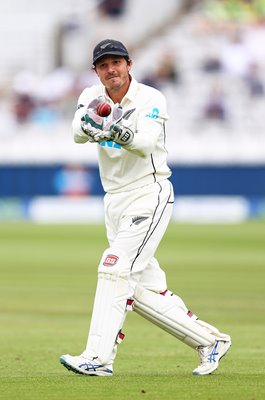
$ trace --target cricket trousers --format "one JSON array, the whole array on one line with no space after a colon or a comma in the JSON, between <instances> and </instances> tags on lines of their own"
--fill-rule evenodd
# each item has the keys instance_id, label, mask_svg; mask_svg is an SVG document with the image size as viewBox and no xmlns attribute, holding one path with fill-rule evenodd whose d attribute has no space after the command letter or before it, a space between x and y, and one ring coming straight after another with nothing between
<instances>
[{"instance_id":1,"label":"cricket trousers","mask_svg":"<svg viewBox=\"0 0 265 400\"><path fill-rule=\"evenodd\" d=\"M227 340L226 335L222 334L214 327L198 319L186 306L180 297L167 290L166 277L154 255L159 244L166 230L172 214L174 193L171 184L167 179L138 189L127 192L111 194L105 194L105 212L107 235L110 247L106 249L99 264L98 275L98 282L87 345L85 354L92 359L96 358L101 364L112 370L117 351L117 346L124 337L121 331L128 311L132 309L145 318L195 349L201 346L207 347L213 345L217 337Z\"/></svg>"},{"instance_id":2,"label":"cricket trousers","mask_svg":"<svg viewBox=\"0 0 265 400\"><path fill-rule=\"evenodd\" d=\"M139 300L143 299L143 294L152 294L159 297L148 302L147 306L152 309L153 305L165 298L163 293L167 291L166 274L160 267L154 255L172 216L174 194L171 182L167 179L131 191L105 195L104 201L107 236L110 247L104 252L98 268L98 281L87 344L85 354L91 358L95 357L104 365L112 370L117 351L117 345L122 339L121 332L128 310L128 304L138 303L138 310L140 306ZM183 307L185 316L187 311L183 301L175 296L169 298L175 304ZM164 310L168 309L168 304Z\"/></svg>"},{"instance_id":3,"label":"cricket trousers","mask_svg":"<svg viewBox=\"0 0 265 400\"><path fill-rule=\"evenodd\" d=\"M166 230L172 215L174 199L174 194L172 185L170 181L166 179L131 191L112 194L108 193L104 197L106 231L110 247L118 248L127 254L130 272L129 284L133 294L138 283L145 288L159 293L164 291L167 287L166 277L164 272L160 267L158 262L154 256L157 248Z\"/></svg>"}]
</instances>

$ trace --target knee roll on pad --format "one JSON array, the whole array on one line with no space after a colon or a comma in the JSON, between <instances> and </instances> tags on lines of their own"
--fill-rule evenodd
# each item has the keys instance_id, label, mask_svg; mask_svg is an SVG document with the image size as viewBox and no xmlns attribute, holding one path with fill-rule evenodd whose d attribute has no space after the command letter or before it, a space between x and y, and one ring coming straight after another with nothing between
<instances>
[{"instance_id":1,"label":"knee roll on pad","mask_svg":"<svg viewBox=\"0 0 265 400\"><path fill-rule=\"evenodd\" d=\"M207 331L194 320L194 318L190 318L186 311L184 310L183 305L184 303L179 301L179 298L175 299L174 296L169 295L163 296L158 293L152 292L141 287L137 286L134 297L135 301L134 304L134 309L137 313L185 343L195 349L199 346L207 346L212 345L215 341L215 337L208 331Z\"/></svg>"}]
</instances>

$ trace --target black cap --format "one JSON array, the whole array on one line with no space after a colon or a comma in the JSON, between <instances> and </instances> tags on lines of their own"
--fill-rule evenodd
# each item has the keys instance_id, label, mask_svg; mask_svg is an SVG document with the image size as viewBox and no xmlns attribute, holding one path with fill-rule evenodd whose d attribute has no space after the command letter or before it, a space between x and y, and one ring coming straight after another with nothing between
<instances>
[{"instance_id":1,"label":"black cap","mask_svg":"<svg viewBox=\"0 0 265 400\"><path fill-rule=\"evenodd\" d=\"M94 66L98 59L106 55L114 55L121 56L129 58L129 55L127 50L125 46L119 41L118 41L111 39L105 39L97 44L94 49L93 52L93 65L94 63Z\"/></svg>"}]
</instances>

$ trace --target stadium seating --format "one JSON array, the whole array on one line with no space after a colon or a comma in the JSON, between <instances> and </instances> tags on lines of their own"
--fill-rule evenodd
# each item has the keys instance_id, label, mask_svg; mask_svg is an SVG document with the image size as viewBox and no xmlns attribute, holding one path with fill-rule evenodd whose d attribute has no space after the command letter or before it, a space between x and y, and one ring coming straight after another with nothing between
<instances>
[{"instance_id":1,"label":"stadium seating","mask_svg":"<svg viewBox=\"0 0 265 400\"><path fill-rule=\"evenodd\" d=\"M155 82L167 98L170 118L167 126L169 154L169 161L176 164L195 163L222 164L265 163L265 124L264 120L265 108L264 93L257 96L251 96L244 79L230 71L218 68L210 70L210 61L221 59L223 50L229 43L226 31L215 31L205 27L203 9L198 7L178 18L176 13L183 2L168 1L161 7L161 1L145 1L136 0L128 3L125 13L119 23L119 30L112 31L113 21L102 30L101 35L121 32L121 37L128 40L134 62L133 73L137 79L143 80L155 74L161 63L170 56L173 60L173 67L179 78L175 81L165 79ZM80 47L75 46L77 39L86 35L92 45L99 37L99 30L93 30L101 22L107 22L96 11L97 1L90 2L69 0L61 13L60 2L45 1L45 13L39 1L35 1L30 14L26 12L26 1L11 0L11 6L17 11L11 15L7 10L1 14L0 37L8 36L10 46L2 46L6 63L1 63L1 78L6 81L1 83L3 96L0 101L1 116L0 133L1 138L0 159L2 163L10 163L88 162L96 162L95 147L73 145L71 141L71 120L76 100L81 87L72 91L70 100L68 92L66 98L58 99L56 106L39 112L23 124L17 124L12 113L12 78L20 66L38 74L38 88L47 85L47 75L56 64L54 41L56 29L61 24L71 21L71 10L75 10L81 29L75 39L68 40L64 45L61 56L66 63L65 67L79 75L85 74L86 64L81 71L77 71L82 65L69 61L74 58L71 50L80 51ZM205 113L206 104L216 92L225 112L224 118L206 118ZM260 80L265 86L265 61L260 68ZM88 61L86 50L78 58L80 64ZM155 10L159 9L159 13L150 12L151 7ZM83 25L88 25L90 29L82 30ZM15 45L19 35L19 46ZM89 76L90 82L96 77Z\"/></svg>"}]
</instances>

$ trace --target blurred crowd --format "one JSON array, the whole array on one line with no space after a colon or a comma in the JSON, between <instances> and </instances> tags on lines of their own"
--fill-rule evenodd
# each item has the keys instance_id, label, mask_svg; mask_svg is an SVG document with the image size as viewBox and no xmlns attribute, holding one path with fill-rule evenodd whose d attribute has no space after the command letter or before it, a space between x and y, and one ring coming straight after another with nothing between
<instances>
[{"instance_id":1,"label":"blurred crowd","mask_svg":"<svg viewBox=\"0 0 265 400\"><path fill-rule=\"evenodd\" d=\"M178 88L182 88L182 94L188 86L188 74L193 73L195 78L193 82L194 88L203 86L199 93L192 92L192 97L197 95L200 99L199 103L190 98L191 106L196 108L191 111L191 115L196 115L205 120L224 122L230 119L231 111L231 105L230 100L237 91L245 105L258 103L265 106L265 2L261 0L220 0L218 1L207 1L193 9L190 17L184 15L182 22L176 21L167 35L171 44L175 40L181 43L179 38L182 33L185 38L186 31L185 22L193 27L189 32L191 40L183 42L183 49L179 45L177 54L166 46L159 50L159 56L151 68L138 70L136 78L167 93L171 93L168 99L169 103L173 97L178 95ZM13 79L8 97L8 108L9 116L18 124L32 123L39 124L49 124L62 119L71 119L74 111L78 96L84 88L97 82L96 74L89 66L83 71L75 71L65 65L56 68L44 77L38 77L32 71L24 70L19 72ZM98 5L100 12L105 18L116 19L126 12L126 1L119 0L114 1L100 1ZM148 49L148 41L142 45ZM141 58L137 57L137 63L141 62ZM137 54L137 48L132 55ZM190 66L185 70L185 64ZM174 88L170 92L167 88Z\"/></svg>"},{"instance_id":2,"label":"blurred crowd","mask_svg":"<svg viewBox=\"0 0 265 400\"><path fill-rule=\"evenodd\" d=\"M265 3L263 0L235 0L229 1L207 2L202 13L200 24L200 29L203 34L222 37L223 38L222 45L218 48L208 53L202 63L202 70L205 74L214 75L218 77L227 76L233 84L235 81L235 86L239 88L241 96L254 102L260 98L264 102L265 86ZM205 106L205 116L209 118L216 118L222 120L227 119L229 112L226 103L226 94L221 84L221 80L216 79L211 88ZM216 44L218 47L218 40Z\"/></svg>"},{"instance_id":3,"label":"blurred crowd","mask_svg":"<svg viewBox=\"0 0 265 400\"><path fill-rule=\"evenodd\" d=\"M73 114L77 103L77 99L81 91L86 87L94 84L97 80L95 73L89 69L80 74L75 73L74 71L66 67L58 67L42 78L38 78L32 71L22 70L14 78L12 85L10 96L10 110L13 117L18 124L30 122L40 124L49 124L55 122L59 119L68 118Z\"/></svg>"}]
</instances>

